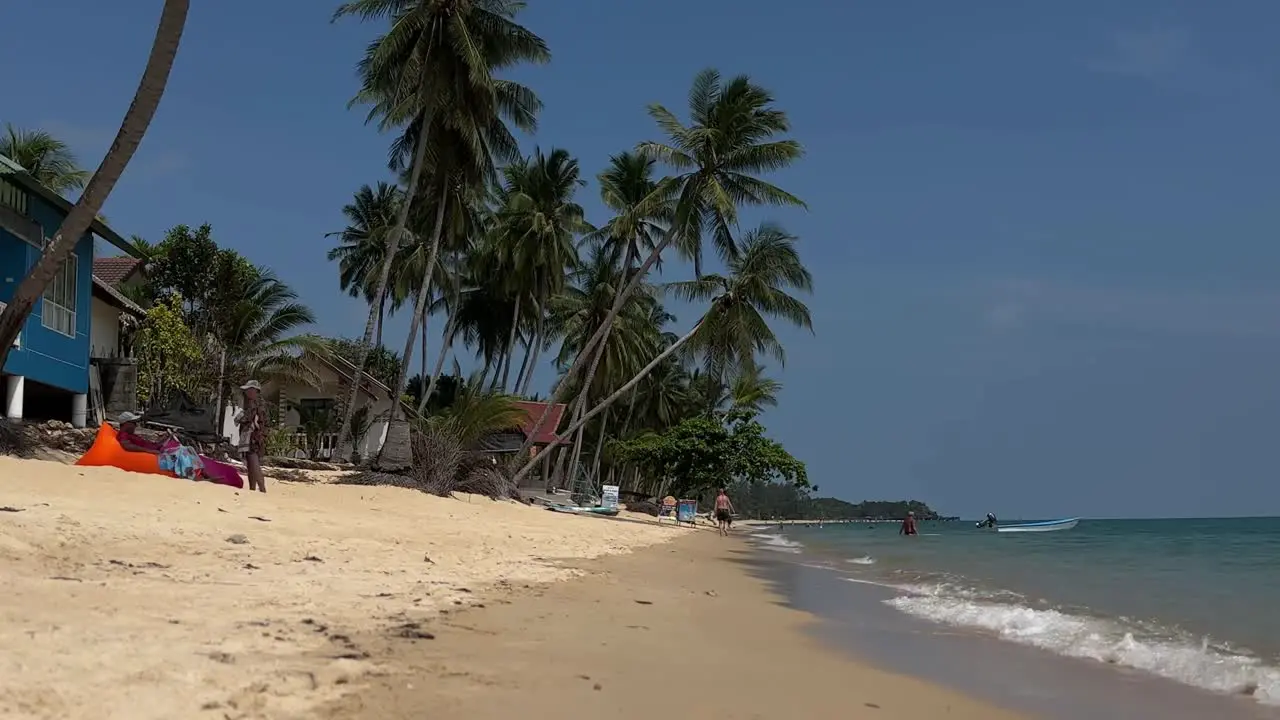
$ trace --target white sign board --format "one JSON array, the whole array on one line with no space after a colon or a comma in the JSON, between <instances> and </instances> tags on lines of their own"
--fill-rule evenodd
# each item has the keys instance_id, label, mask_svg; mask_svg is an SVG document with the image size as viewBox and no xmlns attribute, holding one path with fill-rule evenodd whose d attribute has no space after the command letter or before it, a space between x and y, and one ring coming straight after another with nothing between
<instances>
[{"instance_id":1,"label":"white sign board","mask_svg":"<svg viewBox=\"0 0 1280 720\"><path fill-rule=\"evenodd\" d=\"M605 485L601 487L602 495L602 506L609 508L617 508L619 504L619 486L613 485Z\"/></svg>"}]
</instances>

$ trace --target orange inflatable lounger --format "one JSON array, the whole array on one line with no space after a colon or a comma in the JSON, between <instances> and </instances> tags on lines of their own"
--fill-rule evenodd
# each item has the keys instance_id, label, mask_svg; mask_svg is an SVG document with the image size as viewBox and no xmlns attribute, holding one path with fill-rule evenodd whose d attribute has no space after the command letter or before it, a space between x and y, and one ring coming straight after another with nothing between
<instances>
[{"instance_id":1,"label":"orange inflatable lounger","mask_svg":"<svg viewBox=\"0 0 1280 720\"><path fill-rule=\"evenodd\" d=\"M77 461L76 465L83 466L113 467L132 472L162 475L169 477L177 477L174 473L162 470L159 465L159 459L157 455L127 451L118 442L116 429L105 423L100 428L90 449ZM205 480L235 488L243 488L244 481L233 466L201 456L204 467Z\"/></svg>"},{"instance_id":2,"label":"orange inflatable lounger","mask_svg":"<svg viewBox=\"0 0 1280 720\"><path fill-rule=\"evenodd\" d=\"M77 466L113 467L132 472L165 475L171 477L176 477L173 473L160 470L158 456L147 453L125 451L117 439L117 430L106 423L102 423L93 444L89 449L77 462Z\"/></svg>"}]
</instances>

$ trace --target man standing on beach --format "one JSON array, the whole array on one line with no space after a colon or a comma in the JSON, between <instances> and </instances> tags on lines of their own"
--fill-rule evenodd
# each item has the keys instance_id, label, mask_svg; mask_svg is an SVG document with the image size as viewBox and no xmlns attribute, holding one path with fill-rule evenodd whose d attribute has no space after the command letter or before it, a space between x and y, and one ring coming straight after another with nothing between
<instances>
[{"instance_id":1,"label":"man standing on beach","mask_svg":"<svg viewBox=\"0 0 1280 720\"><path fill-rule=\"evenodd\" d=\"M733 513L733 506L731 501L726 492L725 488L721 488L718 495L715 500L714 511L719 534L724 535L728 535Z\"/></svg>"},{"instance_id":2,"label":"man standing on beach","mask_svg":"<svg viewBox=\"0 0 1280 720\"><path fill-rule=\"evenodd\" d=\"M907 515L902 522L899 535L913 536L918 535L916 524L916 520L914 515L914 511L909 511Z\"/></svg>"},{"instance_id":3,"label":"man standing on beach","mask_svg":"<svg viewBox=\"0 0 1280 720\"><path fill-rule=\"evenodd\" d=\"M261 464L265 451L265 433L269 421L265 404L261 399L261 384L255 380L250 380L241 387L244 398L244 408L238 419L242 444L247 436L245 460L250 489L265 493L265 480Z\"/></svg>"}]
</instances>

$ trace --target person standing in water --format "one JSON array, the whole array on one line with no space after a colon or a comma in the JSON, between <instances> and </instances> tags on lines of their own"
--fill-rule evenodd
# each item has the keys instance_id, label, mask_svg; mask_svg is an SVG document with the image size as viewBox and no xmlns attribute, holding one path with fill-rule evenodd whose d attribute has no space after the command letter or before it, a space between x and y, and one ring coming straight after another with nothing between
<instances>
[{"instance_id":1,"label":"person standing in water","mask_svg":"<svg viewBox=\"0 0 1280 720\"><path fill-rule=\"evenodd\" d=\"M714 514L717 524L719 534L724 535L728 535L733 513L733 505L724 488L721 488L718 495L715 500L714 510Z\"/></svg>"},{"instance_id":2,"label":"person standing in water","mask_svg":"<svg viewBox=\"0 0 1280 720\"><path fill-rule=\"evenodd\" d=\"M902 522L899 533L900 535L913 536L918 535L918 531L916 525L916 521L914 511L909 511L907 515Z\"/></svg>"}]
</instances>

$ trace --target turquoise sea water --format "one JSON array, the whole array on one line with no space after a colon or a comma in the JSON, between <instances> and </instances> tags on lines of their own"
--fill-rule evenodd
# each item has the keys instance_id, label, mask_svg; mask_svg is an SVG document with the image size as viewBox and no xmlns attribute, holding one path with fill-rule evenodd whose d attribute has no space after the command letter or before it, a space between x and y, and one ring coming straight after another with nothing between
<instances>
[{"instance_id":1,"label":"turquoise sea water","mask_svg":"<svg viewBox=\"0 0 1280 720\"><path fill-rule=\"evenodd\" d=\"M1072 531L1005 535L975 529L973 522L922 523L920 537L902 538L894 525L851 524L751 530L755 544L840 573L846 580L886 586L897 590L888 604L902 612L938 623L967 628L1059 654L1127 666L1190 685L1221 692L1251 695L1261 703L1280 705L1280 518L1083 521Z\"/></svg>"}]
</instances>

